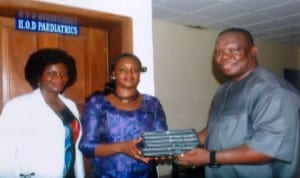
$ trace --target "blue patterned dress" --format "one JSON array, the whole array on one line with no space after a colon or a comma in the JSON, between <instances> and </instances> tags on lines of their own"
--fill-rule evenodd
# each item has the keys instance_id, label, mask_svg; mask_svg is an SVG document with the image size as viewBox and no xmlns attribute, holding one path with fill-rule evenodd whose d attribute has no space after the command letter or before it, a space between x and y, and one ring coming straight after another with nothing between
<instances>
[{"instance_id":1,"label":"blue patterned dress","mask_svg":"<svg viewBox=\"0 0 300 178\"><path fill-rule=\"evenodd\" d=\"M117 154L105 157L94 157L94 151L98 144L105 143L113 143L136 139L145 131L150 131L167 130L167 127L165 115L161 105L158 99L149 95L144 94L142 103L140 108L132 111L126 111L118 109L111 105L103 95L94 95L87 103L83 111L82 120L83 134L80 143L80 148L84 155L90 158L91 171L92 177L103 178L148 178L150 173L156 170L156 164L154 161L147 164L136 160L124 154Z\"/></svg>"}]
</instances>

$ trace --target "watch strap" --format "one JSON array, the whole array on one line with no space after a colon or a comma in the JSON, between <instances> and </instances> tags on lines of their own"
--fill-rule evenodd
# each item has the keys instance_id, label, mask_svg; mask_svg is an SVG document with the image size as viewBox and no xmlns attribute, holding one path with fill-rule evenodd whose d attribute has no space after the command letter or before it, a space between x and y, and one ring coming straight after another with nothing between
<instances>
[{"instance_id":1,"label":"watch strap","mask_svg":"<svg viewBox=\"0 0 300 178\"><path fill-rule=\"evenodd\" d=\"M213 150L211 151L210 152L210 156L209 154L210 162L209 167L214 168L216 168L220 166L220 165L216 160L216 155L217 151Z\"/></svg>"}]
</instances>

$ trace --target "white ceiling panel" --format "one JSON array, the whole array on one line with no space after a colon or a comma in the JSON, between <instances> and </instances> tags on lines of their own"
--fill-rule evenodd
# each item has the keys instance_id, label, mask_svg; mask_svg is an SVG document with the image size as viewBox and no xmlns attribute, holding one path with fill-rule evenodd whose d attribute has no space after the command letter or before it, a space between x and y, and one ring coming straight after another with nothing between
<instances>
[{"instance_id":1,"label":"white ceiling panel","mask_svg":"<svg viewBox=\"0 0 300 178\"><path fill-rule=\"evenodd\" d=\"M153 10L153 18L159 19L185 25L194 26L209 29L213 29L222 30L229 27L242 27L248 29L253 35L255 39L267 39L274 42L288 44L300 47L300 31L299 27L300 21L300 0L152 0Z\"/></svg>"},{"instance_id":2,"label":"white ceiling panel","mask_svg":"<svg viewBox=\"0 0 300 178\"><path fill-rule=\"evenodd\" d=\"M199 26L199 24L206 24L210 22L211 20L204 17L195 16L193 15L185 15L181 16L178 16L174 19L171 20L171 22L173 22L186 25L193 26Z\"/></svg>"},{"instance_id":3,"label":"white ceiling panel","mask_svg":"<svg viewBox=\"0 0 300 178\"><path fill-rule=\"evenodd\" d=\"M245 26L251 24L255 24L259 22L264 22L272 19L270 18L260 14L247 13L247 14L232 16L232 17L228 19L224 19L223 22L227 23L234 24L237 26Z\"/></svg>"},{"instance_id":4,"label":"white ceiling panel","mask_svg":"<svg viewBox=\"0 0 300 178\"><path fill-rule=\"evenodd\" d=\"M175 10L178 11L185 13L190 13L198 10L202 7L207 8L205 7L211 6L218 3L210 0L167 0L169 1L164 1L159 4L159 6L170 8Z\"/></svg>"},{"instance_id":5,"label":"white ceiling panel","mask_svg":"<svg viewBox=\"0 0 300 178\"><path fill-rule=\"evenodd\" d=\"M202 9L198 12L195 13L195 15L201 16L216 20L220 19L224 19L233 17L238 15L247 14L248 12L244 9L237 6L232 5L228 4L219 4L214 6L213 6L203 9Z\"/></svg>"},{"instance_id":6,"label":"white ceiling panel","mask_svg":"<svg viewBox=\"0 0 300 178\"><path fill-rule=\"evenodd\" d=\"M168 20L178 17L176 16L181 16L185 14L181 14L173 10L170 10L165 8L159 7L155 7L157 8L153 8L153 18L158 18L164 20Z\"/></svg>"},{"instance_id":7,"label":"white ceiling panel","mask_svg":"<svg viewBox=\"0 0 300 178\"><path fill-rule=\"evenodd\" d=\"M276 20L272 19L273 20L261 21L259 22L246 25L242 26L245 28L254 32L258 32L265 31L267 29L272 29L277 28L279 27L288 25L290 23L286 23L285 21L280 20Z\"/></svg>"},{"instance_id":8,"label":"white ceiling panel","mask_svg":"<svg viewBox=\"0 0 300 178\"><path fill-rule=\"evenodd\" d=\"M252 11L256 11L260 9L269 8L271 6L277 6L289 2L289 0L236 0L232 3L239 6Z\"/></svg>"}]
</instances>

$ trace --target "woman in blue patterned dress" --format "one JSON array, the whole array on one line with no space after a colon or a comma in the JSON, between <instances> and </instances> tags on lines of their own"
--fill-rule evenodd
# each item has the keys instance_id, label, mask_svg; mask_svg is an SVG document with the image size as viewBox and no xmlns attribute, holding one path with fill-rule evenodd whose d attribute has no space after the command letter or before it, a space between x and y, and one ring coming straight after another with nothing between
<instances>
[{"instance_id":1,"label":"woman in blue patterned dress","mask_svg":"<svg viewBox=\"0 0 300 178\"><path fill-rule=\"evenodd\" d=\"M134 54L124 53L114 59L112 67L112 80L106 84L104 91L95 93L88 99L83 111L82 119L83 135L80 144L80 148L84 155L90 159L90 171L91 177L104 178L157 178L156 165L155 160L142 157L141 152L138 145L142 140L140 136L144 131L154 131L167 130L166 118L162 106L157 98L149 95L139 93L137 88L140 78L140 73L146 71L139 60Z\"/></svg>"}]
</instances>

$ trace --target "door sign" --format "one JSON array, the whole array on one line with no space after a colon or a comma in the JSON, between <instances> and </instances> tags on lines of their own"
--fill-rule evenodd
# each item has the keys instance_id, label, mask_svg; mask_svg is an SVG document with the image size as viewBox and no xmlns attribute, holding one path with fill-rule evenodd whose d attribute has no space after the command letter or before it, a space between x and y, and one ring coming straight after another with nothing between
<instances>
[{"instance_id":1,"label":"door sign","mask_svg":"<svg viewBox=\"0 0 300 178\"><path fill-rule=\"evenodd\" d=\"M70 35L75 36L79 35L79 27L78 25L70 24L59 23L55 22L45 21L37 19L23 18L17 18L15 19L16 29L18 30L29 31L42 32L57 33L65 35Z\"/></svg>"}]
</instances>

